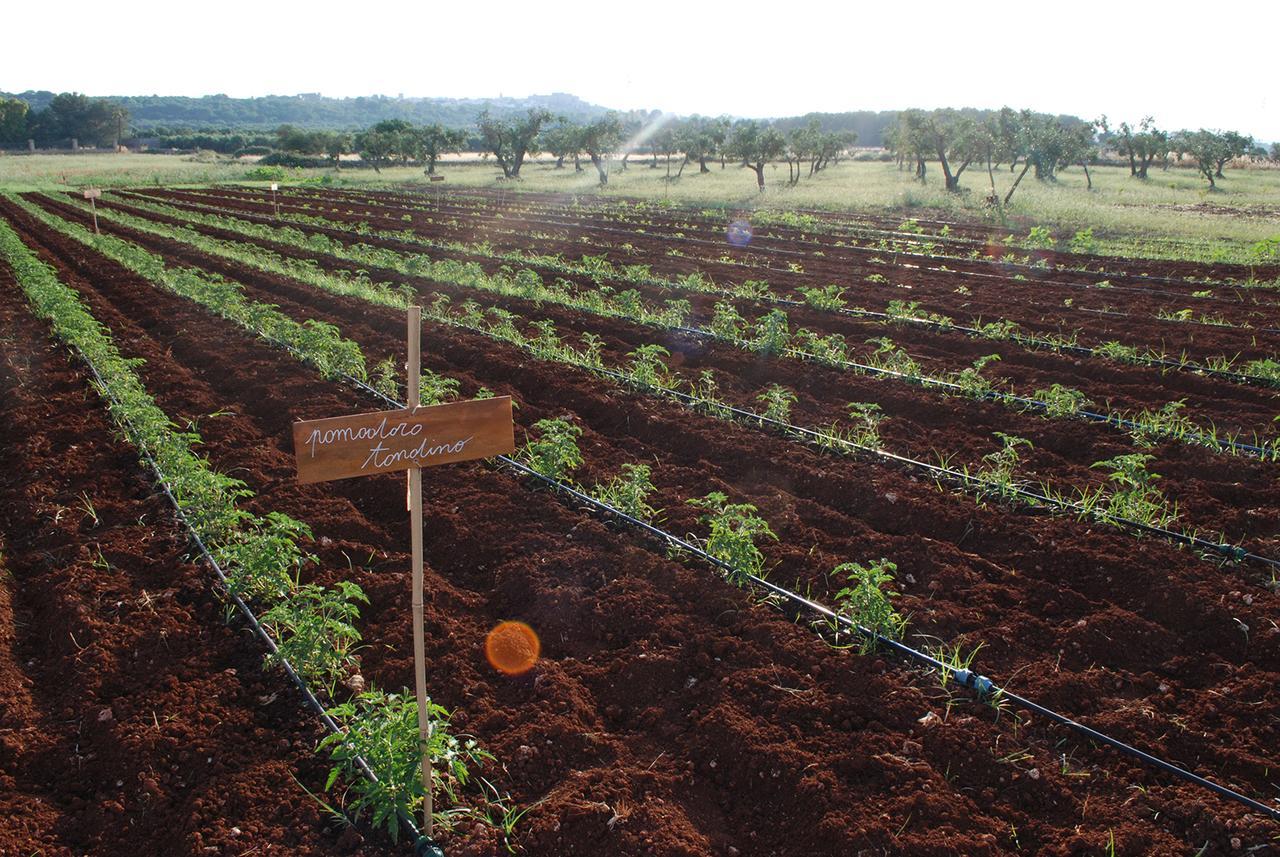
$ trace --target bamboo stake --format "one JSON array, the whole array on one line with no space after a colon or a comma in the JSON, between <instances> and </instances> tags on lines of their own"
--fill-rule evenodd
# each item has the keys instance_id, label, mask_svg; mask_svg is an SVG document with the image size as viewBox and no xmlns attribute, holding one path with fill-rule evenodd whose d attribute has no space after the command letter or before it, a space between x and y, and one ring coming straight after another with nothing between
<instances>
[{"instance_id":1,"label":"bamboo stake","mask_svg":"<svg viewBox=\"0 0 1280 857\"><path fill-rule=\"evenodd\" d=\"M408 472L408 504L411 514L413 635L415 670L415 688L417 701L422 780L424 790L423 833L430 839L433 835L432 763L427 748L431 736L426 696L423 581L423 524L421 468L413 467ZM409 307L408 324L407 401L410 410L419 408L421 307Z\"/></svg>"}]
</instances>

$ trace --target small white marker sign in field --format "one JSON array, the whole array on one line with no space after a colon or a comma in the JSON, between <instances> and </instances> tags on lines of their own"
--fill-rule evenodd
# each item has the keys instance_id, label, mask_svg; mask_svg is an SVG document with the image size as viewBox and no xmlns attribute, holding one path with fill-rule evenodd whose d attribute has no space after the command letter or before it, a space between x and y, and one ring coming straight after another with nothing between
<instances>
[{"instance_id":1,"label":"small white marker sign in field","mask_svg":"<svg viewBox=\"0 0 1280 857\"><path fill-rule=\"evenodd\" d=\"M97 216L96 215L96 199L101 197L101 190L96 188L88 188L83 191L84 198L90 201L93 215L94 230L95 234L100 234Z\"/></svg>"}]
</instances>

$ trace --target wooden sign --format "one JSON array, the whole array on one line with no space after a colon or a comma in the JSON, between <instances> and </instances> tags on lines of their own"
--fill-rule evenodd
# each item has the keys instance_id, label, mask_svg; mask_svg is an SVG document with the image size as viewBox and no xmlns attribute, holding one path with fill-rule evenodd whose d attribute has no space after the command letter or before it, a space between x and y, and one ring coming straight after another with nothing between
<instances>
[{"instance_id":1,"label":"wooden sign","mask_svg":"<svg viewBox=\"0 0 1280 857\"><path fill-rule=\"evenodd\" d=\"M91 200L101 197L101 190L92 188L83 191L83 198Z\"/></svg>"},{"instance_id":2,"label":"wooden sign","mask_svg":"<svg viewBox=\"0 0 1280 857\"><path fill-rule=\"evenodd\" d=\"M270 188L271 191L274 192L278 190L278 183L271 183Z\"/></svg>"},{"instance_id":3,"label":"wooden sign","mask_svg":"<svg viewBox=\"0 0 1280 857\"><path fill-rule=\"evenodd\" d=\"M292 426L299 482L310 483L467 461L513 452L514 442L511 397L505 396L424 407L413 410L395 410L297 422Z\"/></svg>"}]
</instances>

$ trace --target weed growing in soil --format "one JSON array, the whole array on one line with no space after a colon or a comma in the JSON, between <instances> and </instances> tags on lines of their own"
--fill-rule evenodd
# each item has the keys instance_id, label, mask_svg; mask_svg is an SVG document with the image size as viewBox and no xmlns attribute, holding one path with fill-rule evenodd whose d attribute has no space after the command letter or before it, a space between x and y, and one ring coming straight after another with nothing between
<instances>
[{"instance_id":1,"label":"weed growing in soil","mask_svg":"<svg viewBox=\"0 0 1280 857\"><path fill-rule=\"evenodd\" d=\"M895 640L900 639L908 622L894 609L891 600L897 593L884 588L893 581L897 565L883 558L865 565L857 562L843 563L832 570L829 576L845 579L849 584L838 591L834 597L836 611L838 615L879 636ZM860 653L866 654L876 650L875 637L863 637L859 645Z\"/></svg>"},{"instance_id":2,"label":"weed growing in soil","mask_svg":"<svg viewBox=\"0 0 1280 857\"><path fill-rule=\"evenodd\" d=\"M742 584L744 575L762 576L764 560L763 556L755 544L757 537L766 537L777 541L777 537L765 521L756 514L757 508L750 504L729 504L727 496L721 492L711 492L703 498L689 499L688 504L709 510L708 514L699 519L711 528L704 547L707 553L731 567L730 580Z\"/></svg>"}]
</instances>

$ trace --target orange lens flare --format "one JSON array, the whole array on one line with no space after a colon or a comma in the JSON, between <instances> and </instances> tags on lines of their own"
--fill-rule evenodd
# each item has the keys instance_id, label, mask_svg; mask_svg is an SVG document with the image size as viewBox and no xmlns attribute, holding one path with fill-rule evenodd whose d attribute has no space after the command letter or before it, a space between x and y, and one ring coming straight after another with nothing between
<instances>
[{"instance_id":1,"label":"orange lens flare","mask_svg":"<svg viewBox=\"0 0 1280 857\"><path fill-rule=\"evenodd\" d=\"M540 654L540 641L536 633L526 623L515 621L505 621L494 628L486 637L485 646L486 658L494 668L507 675L520 675L534 666Z\"/></svg>"}]
</instances>

